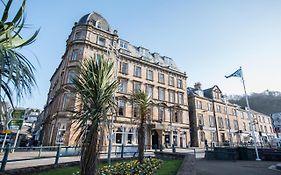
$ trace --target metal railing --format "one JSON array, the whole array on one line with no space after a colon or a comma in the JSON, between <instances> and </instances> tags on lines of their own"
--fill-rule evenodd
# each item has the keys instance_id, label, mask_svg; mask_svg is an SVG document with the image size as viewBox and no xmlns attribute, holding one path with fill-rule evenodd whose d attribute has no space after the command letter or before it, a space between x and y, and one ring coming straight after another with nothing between
<instances>
[{"instance_id":1,"label":"metal railing","mask_svg":"<svg viewBox=\"0 0 281 175\"><path fill-rule=\"evenodd\" d=\"M54 158L54 163L56 166L59 162L60 158L65 157L71 157L80 156L81 154L81 148L77 146L60 146L62 145L55 146L51 146L29 147L12 147L8 144L7 144L3 151L5 151L0 156L0 160L1 166L0 171L3 172L5 171L7 163L12 162L26 161L28 160L45 159ZM111 154L113 158L122 158L120 159L127 157L136 157L138 154L138 149L137 145L125 145L121 144L123 145L113 145ZM99 154L99 158L106 158L108 153L107 150L107 146L105 146L100 148ZM152 147L148 145L146 146L145 147L145 151L146 155L151 156L149 154L154 152L154 150L150 149ZM1 157L2 155L2 159L1 161Z\"/></svg>"},{"instance_id":2,"label":"metal railing","mask_svg":"<svg viewBox=\"0 0 281 175\"><path fill-rule=\"evenodd\" d=\"M73 161L77 160L75 157L79 158L81 154L81 148L77 146L60 146L62 145L54 146L50 146L28 147L12 147L8 144L4 149L2 154L0 154L0 161L1 165L0 172L4 172L6 168L6 165L12 162L18 162L31 160L46 159L54 159L53 163L48 160L48 164L52 164L56 165L59 164L61 158L68 157L74 157ZM150 145L145 145L145 156L148 157L154 156L154 151L174 152L181 153L185 153L194 154L196 158L198 155L202 157L201 153L202 155L206 151L198 148L183 148L175 147L165 148L163 147L156 149L157 148ZM114 158L121 158L119 159L128 158L133 158L138 156L138 145L121 145L116 145L112 146L111 157ZM99 156L100 159L106 159L108 152L108 146L100 147Z\"/></svg>"}]
</instances>

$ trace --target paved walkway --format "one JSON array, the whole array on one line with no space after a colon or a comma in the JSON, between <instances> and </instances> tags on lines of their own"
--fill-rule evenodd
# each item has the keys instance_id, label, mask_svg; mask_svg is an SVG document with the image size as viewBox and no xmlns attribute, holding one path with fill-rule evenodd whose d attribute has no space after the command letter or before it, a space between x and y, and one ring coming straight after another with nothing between
<instances>
[{"instance_id":1,"label":"paved walkway","mask_svg":"<svg viewBox=\"0 0 281 175\"><path fill-rule=\"evenodd\" d=\"M16 169L20 168L33 167L44 165L49 165L54 164L55 160L55 158L46 158L42 159L30 160L11 162L8 162L6 166L6 170ZM10 160L19 159L38 158L40 154L41 157L54 156L56 155L56 151L44 151L39 154L39 151L35 151L32 150L25 152L18 152L10 153L8 159ZM75 161L79 161L79 157L77 156L75 157L62 157L59 159L59 163L62 163ZM205 150L196 148L195 150L197 159L198 158L203 158L204 156L204 151ZM183 149L177 148L176 151L179 152L189 153L194 154L194 149ZM153 150L147 150L150 151L145 153L146 156L154 156ZM103 159L107 158L107 154L102 154L101 157ZM112 154L112 158L120 157L120 153L119 155ZM172 149L164 149L164 152L172 152ZM0 159L1 161L3 157L3 153L0 153ZM124 157L131 156L132 156L132 154L128 155L124 154Z\"/></svg>"},{"instance_id":2,"label":"paved walkway","mask_svg":"<svg viewBox=\"0 0 281 175\"><path fill-rule=\"evenodd\" d=\"M237 162L229 161L222 161L208 160L198 159L196 162L196 174L199 175L281 175L281 171L277 171L269 169L268 169L271 165L275 165L279 162L261 161L235 161Z\"/></svg>"},{"instance_id":3,"label":"paved walkway","mask_svg":"<svg viewBox=\"0 0 281 175\"><path fill-rule=\"evenodd\" d=\"M48 158L46 159L42 159L30 160L22 161L12 162L8 162L6 166L6 170L17 169L22 168L33 167L45 165L51 165L55 163L55 158ZM79 161L80 159L80 157L76 156L78 157L63 157L59 159L59 163L63 163L70 162Z\"/></svg>"}]
</instances>

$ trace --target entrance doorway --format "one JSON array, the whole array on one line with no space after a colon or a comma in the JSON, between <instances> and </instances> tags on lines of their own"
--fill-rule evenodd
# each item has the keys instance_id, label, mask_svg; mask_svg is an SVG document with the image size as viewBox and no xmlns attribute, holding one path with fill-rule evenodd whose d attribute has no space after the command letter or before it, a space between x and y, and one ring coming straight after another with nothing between
<instances>
[{"instance_id":1,"label":"entrance doorway","mask_svg":"<svg viewBox=\"0 0 281 175\"><path fill-rule=\"evenodd\" d=\"M183 139L181 135L180 140L180 147L183 148Z\"/></svg>"},{"instance_id":2,"label":"entrance doorway","mask_svg":"<svg viewBox=\"0 0 281 175\"><path fill-rule=\"evenodd\" d=\"M167 149L170 144L170 134L165 134L165 146Z\"/></svg>"},{"instance_id":3,"label":"entrance doorway","mask_svg":"<svg viewBox=\"0 0 281 175\"><path fill-rule=\"evenodd\" d=\"M154 149L158 148L157 149L159 148L159 143L158 132L155 130L153 130L152 133L152 148Z\"/></svg>"},{"instance_id":4,"label":"entrance doorway","mask_svg":"<svg viewBox=\"0 0 281 175\"><path fill-rule=\"evenodd\" d=\"M225 142L225 134L223 133L221 133L221 142Z\"/></svg>"}]
</instances>

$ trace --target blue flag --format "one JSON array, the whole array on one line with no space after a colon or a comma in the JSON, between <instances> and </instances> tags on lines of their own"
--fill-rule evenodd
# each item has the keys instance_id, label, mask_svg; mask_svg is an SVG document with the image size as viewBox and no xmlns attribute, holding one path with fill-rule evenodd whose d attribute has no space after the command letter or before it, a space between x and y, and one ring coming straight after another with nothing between
<instances>
[{"instance_id":1,"label":"blue flag","mask_svg":"<svg viewBox=\"0 0 281 175\"><path fill-rule=\"evenodd\" d=\"M240 67L239 69L230 75L229 76L225 76L226 78L235 77L241 77L242 79L242 68Z\"/></svg>"}]
</instances>

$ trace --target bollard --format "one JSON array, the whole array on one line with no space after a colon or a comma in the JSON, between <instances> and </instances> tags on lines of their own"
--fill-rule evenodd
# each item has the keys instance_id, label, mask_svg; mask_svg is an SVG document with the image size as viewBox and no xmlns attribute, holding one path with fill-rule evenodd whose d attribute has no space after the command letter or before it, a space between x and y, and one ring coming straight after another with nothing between
<instances>
[{"instance_id":1,"label":"bollard","mask_svg":"<svg viewBox=\"0 0 281 175\"><path fill-rule=\"evenodd\" d=\"M39 154L38 156L40 159L42 151L42 146L41 144L39 150Z\"/></svg>"},{"instance_id":2,"label":"bollard","mask_svg":"<svg viewBox=\"0 0 281 175\"><path fill-rule=\"evenodd\" d=\"M164 145L160 144L160 152L164 151L163 150L163 146Z\"/></svg>"},{"instance_id":3,"label":"bollard","mask_svg":"<svg viewBox=\"0 0 281 175\"><path fill-rule=\"evenodd\" d=\"M193 151L194 149L194 156L196 159L196 149L194 147Z\"/></svg>"},{"instance_id":4,"label":"bollard","mask_svg":"<svg viewBox=\"0 0 281 175\"><path fill-rule=\"evenodd\" d=\"M10 149L10 144L7 144L5 150L4 156L3 157L1 165L1 172L4 172L5 171L5 167L7 163L8 159L8 157Z\"/></svg>"},{"instance_id":5,"label":"bollard","mask_svg":"<svg viewBox=\"0 0 281 175\"><path fill-rule=\"evenodd\" d=\"M175 145L173 143L172 145L172 152L175 153L176 151Z\"/></svg>"},{"instance_id":6,"label":"bollard","mask_svg":"<svg viewBox=\"0 0 281 175\"><path fill-rule=\"evenodd\" d=\"M60 149L61 145L58 145L56 156L55 161L55 165L58 165L60 154Z\"/></svg>"},{"instance_id":7,"label":"bollard","mask_svg":"<svg viewBox=\"0 0 281 175\"><path fill-rule=\"evenodd\" d=\"M124 156L124 144L122 144L121 149L121 158L125 157Z\"/></svg>"}]
</instances>

